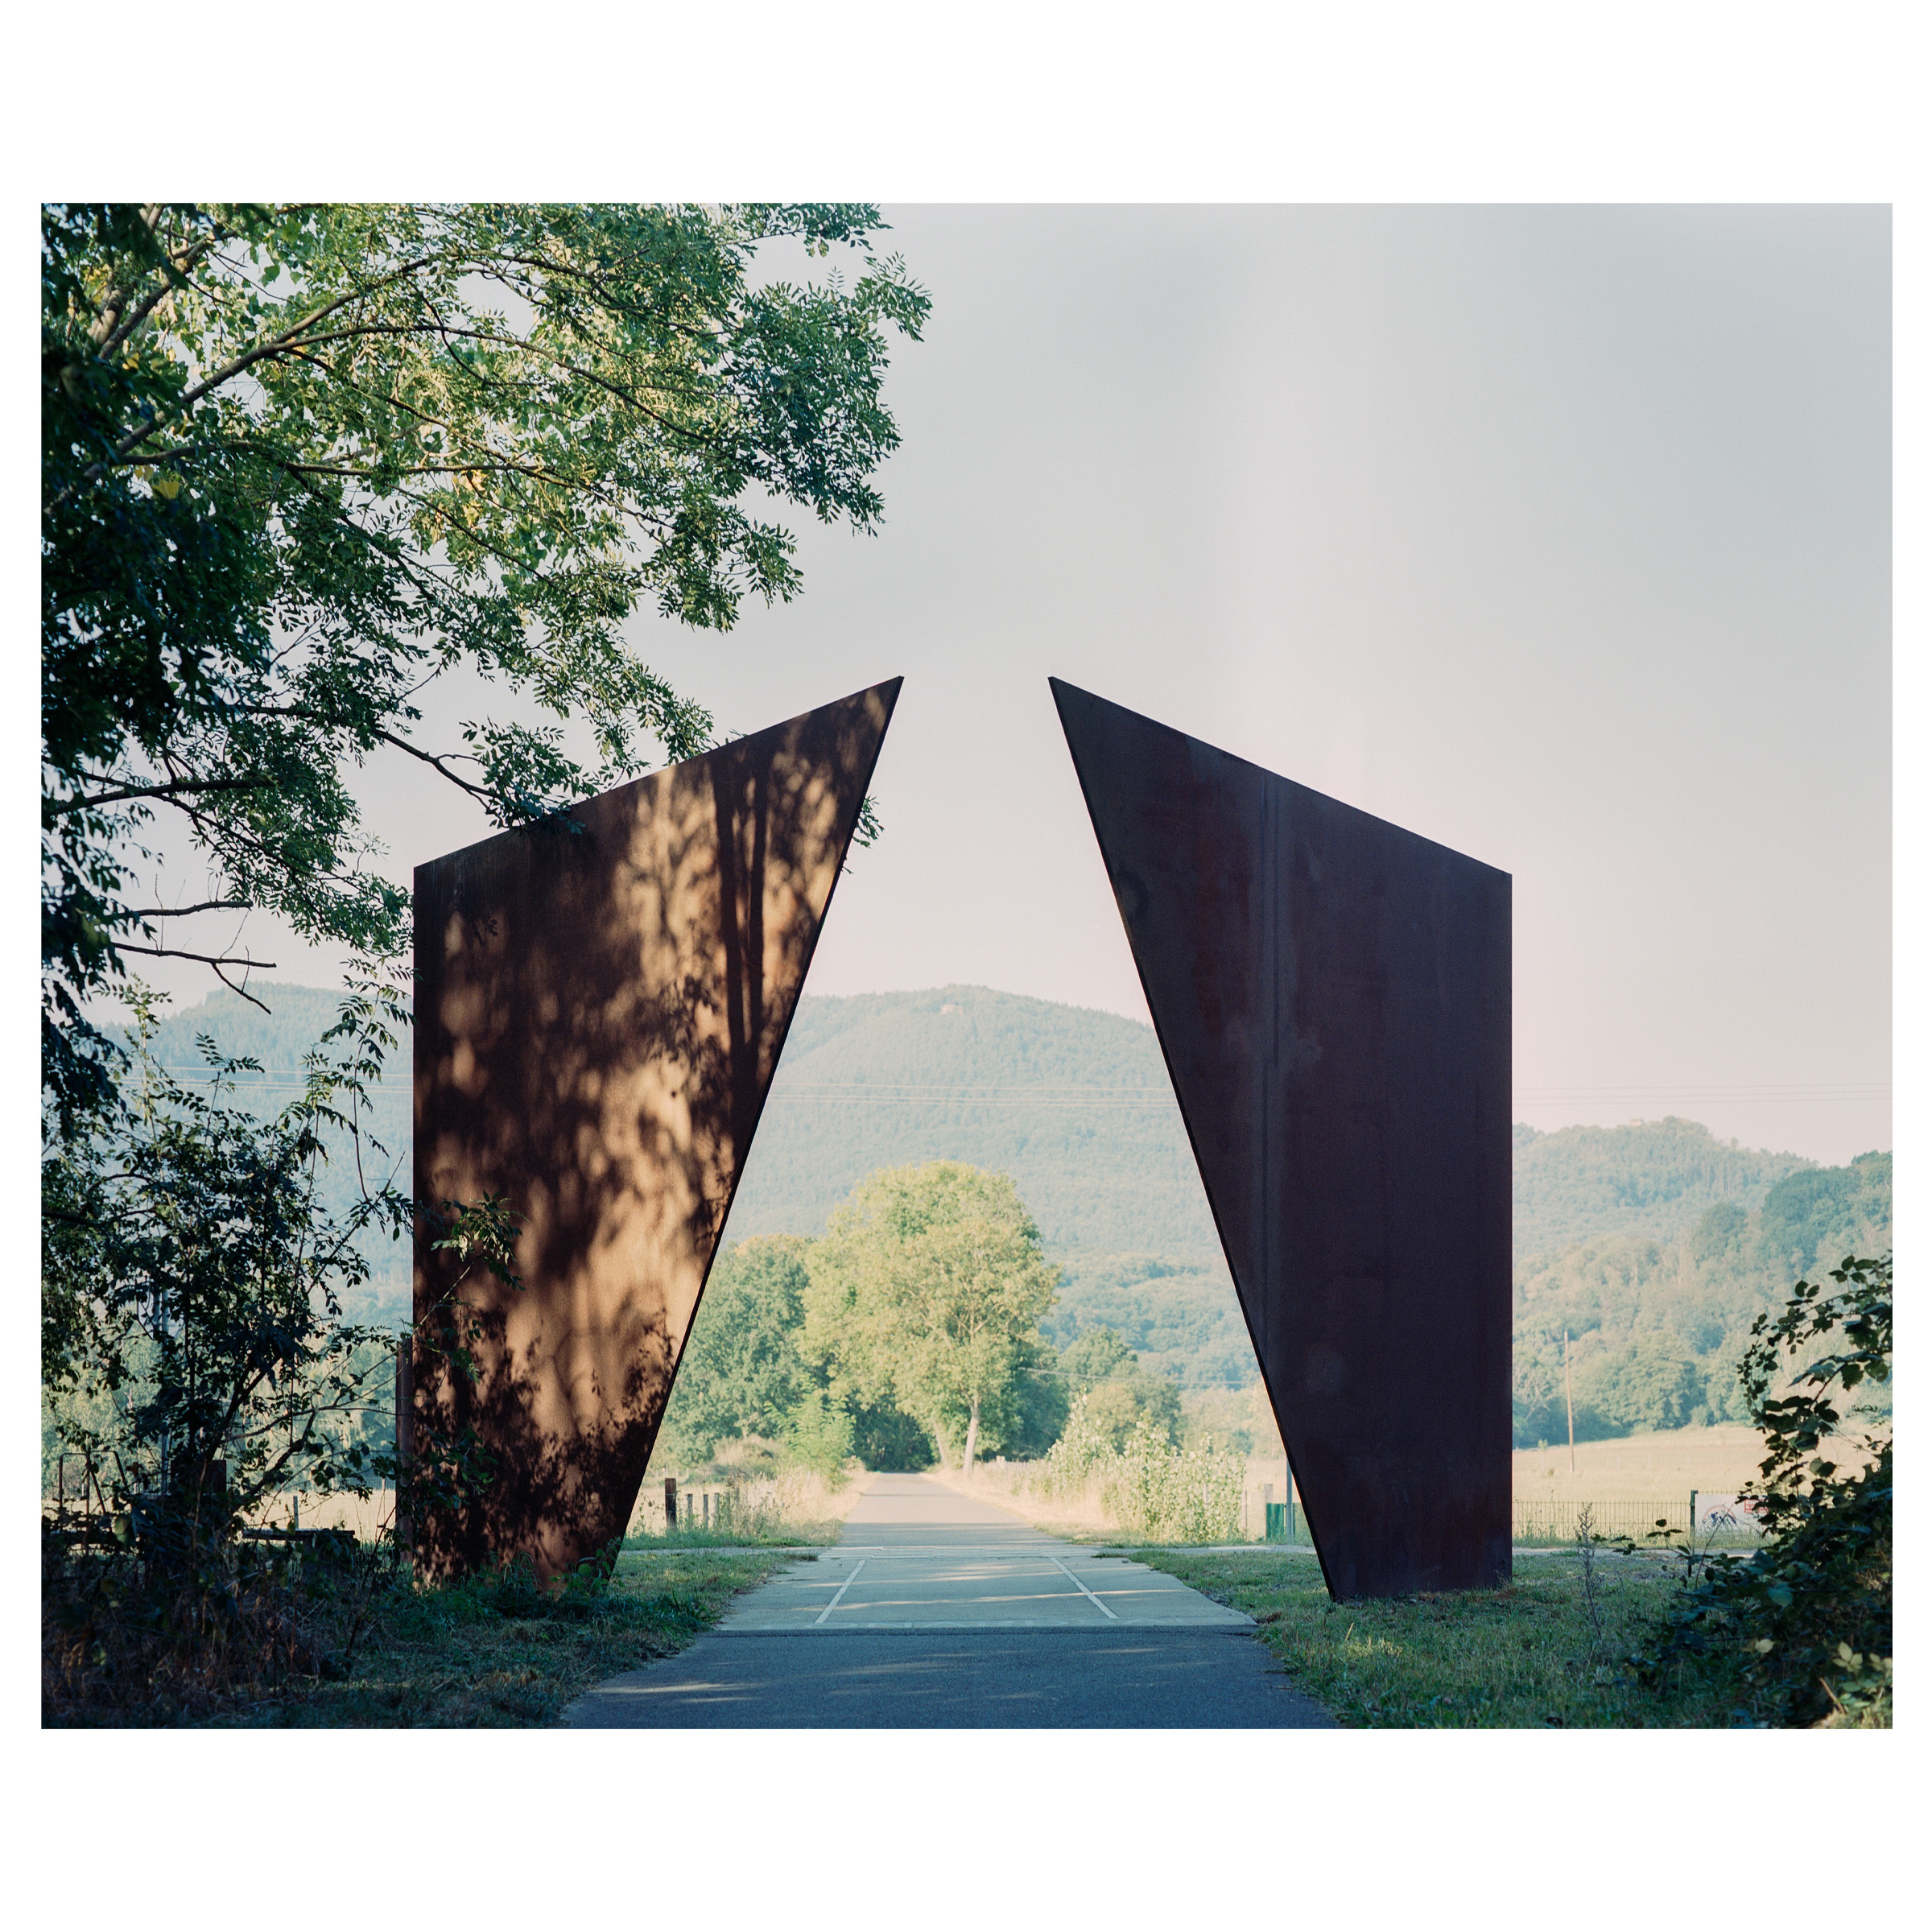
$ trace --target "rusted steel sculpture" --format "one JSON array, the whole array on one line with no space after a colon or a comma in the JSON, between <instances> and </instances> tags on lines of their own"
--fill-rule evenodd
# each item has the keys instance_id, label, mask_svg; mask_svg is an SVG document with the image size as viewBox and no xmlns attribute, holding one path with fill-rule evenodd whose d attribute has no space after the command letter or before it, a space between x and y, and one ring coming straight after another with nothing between
<instances>
[{"instance_id":1,"label":"rusted steel sculpture","mask_svg":"<svg viewBox=\"0 0 1932 1932\"><path fill-rule=\"evenodd\" d=\"M900 687L896 679L589 800L559 823L510 831L417 869L415 1187L419 1204L477 1203L494 1195L521 1217L514 1285L436 1245L437 1223L419 1223L415 1278L415 1554L420 1573L442 1577L522 1555L547 1579L607 1549L625 1530L690 1327ZM461 1464L467 1445L485 1451L494 1472L481 1496L436 1496L432 1471Z\"/></svg>"},{"instance_id":2,"label":"rusted steel sculpture","mask_svg":"<svg viewBox=\"0 0 1932 1932\"><path fill-rule=\"evenodd\" d=\"M1511 1569L1511 908L1509 876L1058 680L1050 682L1330 1591L1339 1599L1496 1586Z\"/></svg>"}]
</instances>

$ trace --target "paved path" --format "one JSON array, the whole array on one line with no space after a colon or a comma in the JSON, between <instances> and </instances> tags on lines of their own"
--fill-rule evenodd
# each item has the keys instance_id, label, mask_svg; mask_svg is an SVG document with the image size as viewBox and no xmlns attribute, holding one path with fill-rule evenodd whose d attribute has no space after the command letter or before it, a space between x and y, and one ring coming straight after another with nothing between
<instances>
[{"instance_id":1,"label":"paved path","mask_svg":"<svg viewBox=\"0 0 1932 1932\"><path fill-rule=\"evenodd\" d=\"M999 1509L920 1476L875 1476L852 1509L838 1545L739 1598L720 1624L676 1657L599 1685L565 1713L570 1724L597 1728L1321 1728L1332 1724L1326 1711L1290 1688L1245 1616L1142 1564L1064 1543Z\"/></svg>"}]
</instances>

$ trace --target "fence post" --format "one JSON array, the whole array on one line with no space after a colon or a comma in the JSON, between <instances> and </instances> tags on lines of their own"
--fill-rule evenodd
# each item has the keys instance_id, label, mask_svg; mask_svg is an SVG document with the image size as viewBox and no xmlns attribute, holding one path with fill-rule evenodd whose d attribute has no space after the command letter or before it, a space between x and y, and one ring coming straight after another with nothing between
<instances>
[{"instance_id":1,"label":"fence post","mask_svg":"<svg viewBox=\"0 0 1932 1932\"><path fill-rule=\"evenodd\" d=\"M1693 1488L1690 1495L1688 1534L1694 1540L1697 1526L1696 1512L1698 1492Z\"/></svg>"},{"instance_id":2,"label":"fence post","mask_svg":"<svg viewBox=\"0 0 1932 1932\"><path fill-rule=\"evenodd\" d=\"M394 1534L398 1552L407 1551L411 1545L413 1525L406 1503L407 1472L413 1451L413 1385L412 1337L406 1333L398 1337L394 1370L394 1446L396 1464L396 1496Z\"/></svg>"},{"instance_id":3,"label":"fence post","mask_svg":"<svg viewBox=\"0 0 1932 1932\"><path fill-rule=\"evenodd\" d=\"M667 1476L664 1480L665 1510L667 1531L675 1528L677 1519L677 1484L675 1476Z\"/></svg>"}]
</instances>

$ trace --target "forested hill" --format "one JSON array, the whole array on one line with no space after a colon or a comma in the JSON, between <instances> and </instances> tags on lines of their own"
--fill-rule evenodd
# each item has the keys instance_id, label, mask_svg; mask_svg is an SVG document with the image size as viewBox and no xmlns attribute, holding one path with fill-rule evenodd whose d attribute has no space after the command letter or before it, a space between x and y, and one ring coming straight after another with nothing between
<instances>
[{"instance_id":1,"label":"forested hill","mask_svg":"<svg viewBox=\"0 0 1932 1932\"><path fill-rule=\"evenodd\" d=\"M1670 1237L1619 1232L1517 1264L1513 1348L1517 1442L1560 1441L1567 1426L1563 1373L1565 1335L1571 1337L1572 1381L1579 1437L1745 1418L1735 1369L1754 1317L1782 1302L1799 1276L1817 1282L1848 1254L1872 1257L1892 1248L1892 1155L1873 1151L1839 1168L1806 1168L1776 1183L1753 1212L1733 1200L1718 1200ZM1889 1402L1889 1390L1872 1389L1870 1395Z\"/></svg>"},{"instance_id":2,"label":"forested hill","mask_svg":"<svg viewBox=\"0 0 1932 1932\"><path fill-rule=\"evenodd\" d=\"M775 1232L813 1236L861 1179L878 1167L946 1158L1010 1173L1065 1275L1048 1331L1063 1346L1086 1327L1111 1327L1153 1368L1192 1386L1245 1383L1254 1361L1152 1030L1123 1017L975 988L802 1001L726 1234L731 1242ZM1515 1131L1517 1421L1525 1440L1550 1430L1552 1378L1566 1327L1574 1333L1590 1431L1724 1411L1730 1362L1748 1319L1802 1272L1833 1264L1849 1245L1890 1244L1890 1156L1878 1154L1839 1170L1718 1141L1701 1125L1675 1119L1616 1127ZM193 1067L195 1032L213 1031L227 1053L251 1055L267 1071L244 1082L267 1105L297 1091L302 1057L335 1015L336 996L312 989L258 985L272 1019L225 991L167 1021L156 1044L165 1063ZM403 1040L378 1100L378 1126L408 1185L410 1043ZM390 1296L406 1294L407 1260L395 1253L372 1259Z\"/></svg>"},{"instance_id":3,"label":"forested hill","mask_svg":"<svg viewBox=\"0 0 1932 1932\"><path fill-rule=\"evenodd\" d=\"M730 1239L768 1232L819 1233L830 1212L865 1174L881 1166L947 1157L1011 1173L1049 1244L1113 1254L1160 1255L1218 1269L1219 1247L1154 1034L1146 1026L1117 1015L976 988L803 1000L731 1219ZM1611 1128L1515 1129L1514 1247L1519 1261L1617 1235L1671 1240L1721 1201L1752 1212L1778 1181L1814 1166L1797 1156L1737 1147L1693 1122L1674 1119ZM272 1018L223 990L166 1021L157 1043L162 1059L180 1068L198 1065L194 1034L213 1031L224 1051L261 1060L265 1101L295 1091L303 1055L334 1018L336 996L319 989L258 984ZM391 1065L381 1099L383 1137L407 1145L410 1070L407 1038Z\"/></svg>"},{"instance_id":4,"label":"forested hill","mask_svg":"<svg viewBox=\"0 0 1932 1932\"><path fill-rule=\"evenodd\" d=\"M802 1001L730 1221L733 1239L774 1232L818 1233L831 1210L874 1169L943 1158L1010 1173L1048 1243L1106 1251L1141 1251L1219 1264L1218 1242L1155 1038L1150 1027L1119 1016L971 987Z\"/></svg>"},{"instance_id":5,"label":"forested hill","mask_svg":"<svg viewBox=\"0 0 1932 1932\"><path fill-rule=\"evenodd\" d=\"M1721 1201L1748 1211L1760 1206L1775 1183L1815 1164L1794 1154L1767 1153L1719 1141L1699 1124L1672 1117L1611 1128L1575 1126L1544 1134L1521 1124L1514 1129L1513 1247L1517 1259L1558 1253L1579 1243L1617 1233L1670 1238Z\"/></svg>"}]
</instances>

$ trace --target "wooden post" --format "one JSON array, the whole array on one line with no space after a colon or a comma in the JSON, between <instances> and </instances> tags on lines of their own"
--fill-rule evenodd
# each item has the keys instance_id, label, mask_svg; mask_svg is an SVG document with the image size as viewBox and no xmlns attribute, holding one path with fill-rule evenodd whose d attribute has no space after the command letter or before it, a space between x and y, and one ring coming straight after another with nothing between
<instances>
[{"instance_id":1,"label":"wooden post","mask_svg":"<svg viewBox=\"0 0 1932 1932\"><path fill-rule=\"evenodd\" d=\"M407 1334L398 1337L395 1354L394 1377L394 1441L397 1466L394 1535L398 1550L408 1550L411 1542L411 1522L406 1503L407 1472L413 1449L413 1373L411 1337Z\"/></svg>"},{"instance_id":2,"label":"wooden post","mask_svg":"<svg viewBox=\"0 0 1932 1932\"><path fill-rule=\"evenodd\" d=\"M1570 1473L1575 1474L1574 1411L1571 1389L1570 1347L1571 1340L1570 1331L1566 1328L1564 1345L1564 1365L1567 1410L1568 1427Z\"/></svg>"},{"instance_id":3,"label":"wooden post","mask_svg":"<svg viewBox=\"0 0 1932 1932\"><path fill-rule=\"evenodd\" d=\"M677 1483L675 1476L667 1476L664 1480L665 1511L667 1532L675 1528L677 1521Z\"/></svg>"}]
</instances>

